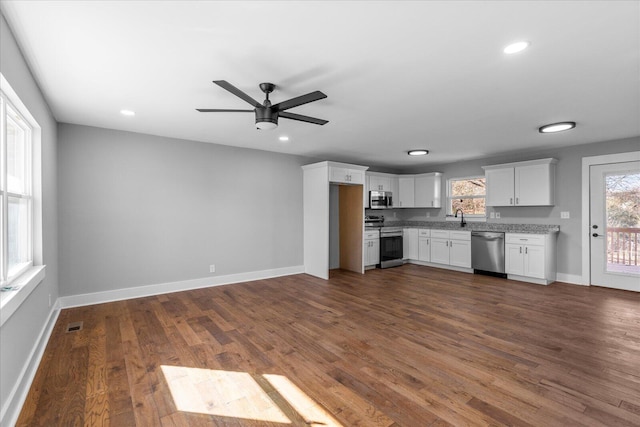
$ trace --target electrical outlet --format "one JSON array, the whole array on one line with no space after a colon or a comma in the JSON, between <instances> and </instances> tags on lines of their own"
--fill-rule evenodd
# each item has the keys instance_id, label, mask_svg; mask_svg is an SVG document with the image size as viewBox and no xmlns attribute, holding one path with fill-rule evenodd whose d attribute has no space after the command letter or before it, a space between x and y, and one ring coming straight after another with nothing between
<instances>
[{"instance_id":1,"label":"electrical outlet","mask_svg":"<svg viewBox=\"0 0 640 427\"><path fill-rule=\"evenodd\" d=\"M495 218L495 212L490 212L490 218Z\"/></svg>"},{"instance_id":2,"label":"electrical outlet","mask_svg":"<svg viewBox=\"0 0 640 427\"><path fill-rule=\"evenodd\" d=\"M570 212L566 211L562 211L564 212L561 212L561 219L570 219Z\"/></svg>"},{"instance_id":3,"label":"electrical outlet","mask_svg":"<svg viewBox=\"0 0 640 427\"><path fill-rule=\"evenodd\" d=\"M215 270L215 265L211 264L209 269L210 271L210 273L215 273L216 269Z\"/></svg>"},{"instance_id":4,"label":"electrical outlet","mask_svg":"<svg viewBox=\"0 0 640 427\"><path fill-rule=\"evenodd\" d=\"M501 217L500 214L500 212L495 212L495 218L498 219Z\"/></svg>"}]
</instances>

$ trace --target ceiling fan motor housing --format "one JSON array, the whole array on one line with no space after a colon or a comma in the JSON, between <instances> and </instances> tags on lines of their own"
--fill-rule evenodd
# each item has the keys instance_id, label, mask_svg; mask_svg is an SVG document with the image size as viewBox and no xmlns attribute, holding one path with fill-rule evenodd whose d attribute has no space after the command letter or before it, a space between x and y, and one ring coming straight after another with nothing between
<instances>
[{"instance_id":1,"label":"ceiling fan motor housing","mask_svg":"<svg viewBox=\"0 0 640 427\"><path fill-rule=\"evenodd\" d=\"M258 123L265 122L270 122L277 126L278 122L278 112L269 107L264 107L260 108L255 108L255 114L256 120L255 118L256 127L259 128Z\"/></svg>"}]
</instances>

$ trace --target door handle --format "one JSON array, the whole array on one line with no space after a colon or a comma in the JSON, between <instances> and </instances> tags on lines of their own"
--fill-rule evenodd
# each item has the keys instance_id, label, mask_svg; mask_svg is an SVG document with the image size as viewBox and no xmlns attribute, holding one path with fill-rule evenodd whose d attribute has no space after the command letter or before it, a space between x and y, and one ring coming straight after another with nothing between
<instances>
[{"instance_id":1,"label":"door handle","mask_svg":"<svg viewBox=\"0 0 640 427\"><path fill-rule=\"evenodd\" d=\"M594 225L596 224L592 225L593 230L594 229L597 229L598 227L598 225Z\"/></svg>"},{"instance_id":2,"label":"door handle","mask_svg":"<svg viewBox=\"0 0 640 427\"><path fill-rule=\"evenodd\" d=\"M592 236L595 237L599 237L599 234L597 233L593 233Z\"/></svg>"}]
</instances>

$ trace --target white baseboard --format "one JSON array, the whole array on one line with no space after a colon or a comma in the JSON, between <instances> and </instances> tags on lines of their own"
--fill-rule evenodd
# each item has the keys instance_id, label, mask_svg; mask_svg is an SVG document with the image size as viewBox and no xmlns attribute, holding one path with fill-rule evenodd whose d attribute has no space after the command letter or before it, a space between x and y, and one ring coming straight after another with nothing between
<instances>
[{"instance_id":1,"label":"white baseboard","mask_svg":"<svg viewBox=\"0 0 640 427\"><path fill-rule=\"evenodd\" d=\"M475 271L471 268L468 268L436 263L422 261L418 260L408 259L404 259L403 262L423 266L432 267L450 270L467 273L472 273Z\"/></svg>"},{"instance_id":2,"label":"white baseboard","mask_svg":"<svg viewBox=\"0 0 640 427\"><path fill-rule=\"evenodd\" d=\"M296 274L304 273L304 265L296 266L219 276L150 285L85 294L75 295L61 297L57 300L61 308L66 308L90 305L123 300L157 295L162 294L195 289L270 278Z\"/></svg>"},{"instance_id":3,"label":"white baseboard","mask_svg":"<svg viewBox=\"0 0 640 427\"><path fill-rule=\"evenodd\" d=\"M583 283L582 276L580 275L557 273L556 276L556 280L559 282L585 286L588 286L588 284Z\"/></svg>"},{"instance_id":4,"label":"white baseboard","mask_svg":"<svg viewBox=\"0 0 640 427\"><path fill-rule=\"evenodd\" d=\"M21 410L25 401L51 335L60 312L59 304L54 304L50 312L47 320L31 352L27 358L25 363L16 383L9 394L0 412L0 426L15 426Z\"/></svg>"}]
</instances>

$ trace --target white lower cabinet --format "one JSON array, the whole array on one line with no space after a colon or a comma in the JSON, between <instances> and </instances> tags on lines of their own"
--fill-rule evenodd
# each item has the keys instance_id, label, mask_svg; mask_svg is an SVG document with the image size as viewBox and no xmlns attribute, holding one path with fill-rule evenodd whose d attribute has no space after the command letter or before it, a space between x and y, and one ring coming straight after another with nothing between
<instances>
[{"instance_id":1,"label":"white lower cabinet","mask_svg":"<svg viewBox=\"0 0 640 427\"><path fill-rule=\"evenodd\" d=\"M430 231L432 230L426 229L418 229L418 261L430 262Z\"/></svg>"},{"instance_id":2,"label":"white lower cabinet","mask_svg":"<svg viewBox=\"0 0 640 427\"><path fill-rule=\"evenodd\" d=\"M549 234L533 234L505 233L505 270L509 278L543 284L548 284L556 280L555 239L555 233Z\"/></svg>"},{"instance_id":3,"label":"white lower cabinet","mask_svg":"<svg viewBox=\"0 0 640 427\"><path fill-rule=\"evenodd\" d=\"M410 259L417 260L419 256L418 228L404 228L403 231L403 259L409 260Z\"/></svg>"},{"instance_id":4,"label":"white lower cabinet","mask_svg":"<svg viewBox=\"0 0 640 427\"><path fill-rule=\"evenodd\" d=\"M364 263L365 267L374 266L380 263L380 245L379 230L373 231L365 231L363 243Z\"/></svg>"},{"instance_id":5,"label":"white lower cabinet","mask_svg":"<svg viewBox=\"0 0 640 427\"><path fill-rule=\"evenodd\" d=\"M449 254L449 265L467 268L471 268L471 244L470 240L456 240L452 238L450 241Z\"/></svg>"},{"instance_id":6,"label":"white lower cabinet","mask_svg":"<svg viewBox=\"0 0 640 427\"><path fill-rule=\"evenodd\" d=\"M436 263L448 265L449 263L449 242L448 238L432 237L431 240L431 244L430 261Z\"/></svg>"},{"instance_id":7,"label":"white lower cabinet","mask_svg":"<svg viewBox=\"0 0 640 427\"><path fill-rule=\"evenodd\" d=\"M467 231L437 230L431 230L431 257L430 262L465 268L471 268L471 233Z\"/></svg>"}]
</instances>

